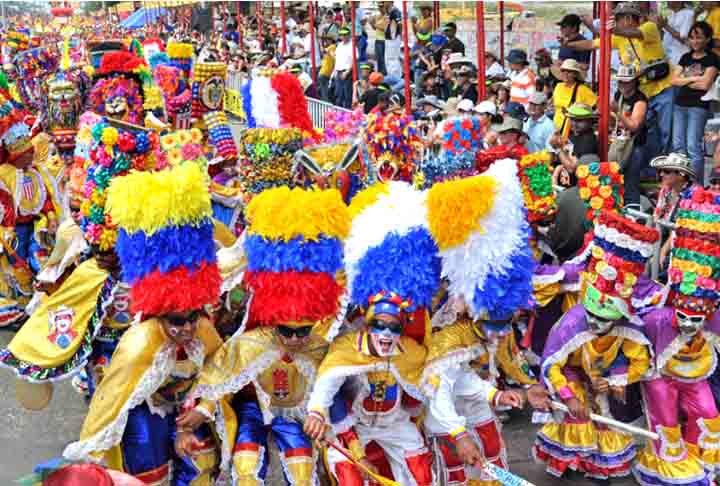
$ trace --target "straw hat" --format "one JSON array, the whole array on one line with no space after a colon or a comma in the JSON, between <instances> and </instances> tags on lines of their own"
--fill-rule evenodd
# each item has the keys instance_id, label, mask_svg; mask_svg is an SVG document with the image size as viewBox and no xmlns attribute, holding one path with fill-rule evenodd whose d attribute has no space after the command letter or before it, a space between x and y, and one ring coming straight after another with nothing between
<instances>
[{"instance_id":1,"label":"straw hat","mask_svg":"<svg viewBox=\"0 0 720 486\"><path fill-rule=\"evenodd\" d=\"M586 73L584 69L580 65L577 60L573 59L565 59L562 63L560 67L560 71L572 71L577 73L579 81L584 81Z\"/></svg>"},{"instance_id":2,"label":"straw hat","mask_svg":"<svg viewBox=\"0 0 720 486\"><path fill-rule=\"evenodd\" d=\"M620 65L617 71L613 76L613 79L617 81L626 82L632 81L640 77L640 73L634 64L630 64L628 65Z\"/></svg>"},{"instance_id":3,"label":"straw hat","mask_svg":"<svg viewBox=\"0 0 720 486\"><path fill-rule=\"evenodd\" d=\"M670 154L657 157L651 161L650 166L654 168L658 171L663 170L674 170L685 174L692 180L696 179L696 173L692 163L691 159L684 154L680 153L670 153Z\"/></svg>"}]
</instances>

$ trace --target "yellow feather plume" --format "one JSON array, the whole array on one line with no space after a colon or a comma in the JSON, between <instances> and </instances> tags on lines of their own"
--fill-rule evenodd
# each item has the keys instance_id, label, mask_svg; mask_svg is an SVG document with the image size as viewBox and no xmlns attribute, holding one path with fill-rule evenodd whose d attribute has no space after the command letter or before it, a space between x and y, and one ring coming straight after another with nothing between
<instances>
[{"instance_id":1,"label":"yellow feather plume","mask_svg":"<svg viewBox=\"0 0 720 486\"><path fill-rule=\"evenodd\" d=\"M473 231L483 232L479 220L489 212L493 206L496 189L496 183L493 178L486 176L478 176L469 178L438 183L429 190L427 201L428 217L430 230L441 251L462 244Z\"/></svg>"},{"instance_id":2,"label":"yellow feather plume","mask_svg":"<svg viewBox=\"0 0 720 486\"><path fill-rule=\"evenodd\" d=\"M349 208L351 216L353 219L366 209L368 207L372 205L376 202L380 195L389 193L389 185L386 183L377 183L360 192L355 196L353 198Z\"/></svg>"},{"instance_id":3,"label":"yellow feather plume","mask_svg":"<svg viewBox=\"0 0 720 486\"><path fill-rule=\"evenodd\" d=\"M249 232L270 239L288 241L301 235L308 240L317 240L321 235L332 238L345 239L350 231L350 215L347 207L343 201L340 192L334 189L326 190L316 190L290 189L284 186L267 190L254 197L247 208L246 215L250 223Z\"/></svg>"},{"instance_id":4,"label":"yellow feather plume","mask_svg":"<svg viewBox=\"0 0 720 486\"><path fill-rule=\"evenodd\" d=\"M170 225L183 225L196 223L212 215L211 204L207 178L200 167L195 164L185 164L165 171L155 172L141 172L133 171L129 175L113 180L109 187L106 208L114 223L130 233L143 231L149 236L161 229Z\"/></svg>"}]
</instances>

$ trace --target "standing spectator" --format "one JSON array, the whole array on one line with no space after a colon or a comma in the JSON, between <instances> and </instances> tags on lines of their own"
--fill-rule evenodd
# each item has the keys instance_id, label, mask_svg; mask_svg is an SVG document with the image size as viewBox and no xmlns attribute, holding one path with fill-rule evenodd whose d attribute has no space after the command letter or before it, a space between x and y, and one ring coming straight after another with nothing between
<instances>
[{"instance_id":1,"label":"standing spectator","mask_svg":"<svg viewBox=\"0 0 720 486\"><path fill-rule=\"evenodd\" d=\"M389 76L400 78L403 76L403 66L401 60L402 54L402 15L400 10L396 7L392 1L385 2L389 22L385 31L385 42L386 46L385 55L385 65Z\"/></svg>"},{"instance_id":2,"label":"standing spectator","mask_svg":"<svg viewBox=\"0 0 720 486\"><path fill-rule=\"evenodd\" d=\"M312 77L311 69L312 63L312 58L315 57L315 63L316 69L319 69L321 62L321 57L320 40L318 36L314 36L315 38L315 46L312 46L311 42L311 38L308 27L301 27L300 36L303 40L303 46L308 56L310 64L309 63L310 68L309 73Z\"/></svg>"},{"instance_id":3,"label":"standing spectator","mask_svg":"<svg viewBox=\"0 0 720 486\"><path fill-rule=\"evenodd\" d=\"M640 22L644 18L643 13L637 5L629 2L622 2L614 10L615 18L610 22L613 28L612 47L617 50L623 64L634 64L645 73L641 81L640 89L649 99L648 130L648 142L653 147L646 157L651 157L667 151L671 143L673 113L674 91L670 83L671 77L670 67L666 60L659 29L655 23L650 21ZM597 38L592 41L586 40L571 42L563 42L563 46L581 50L589 50L599 48L601 41Z\"/></svg>"},{"instance_id":4,"label":"standing spectator","mask_svg":"<svg viewBox=\"0 0 720 486\"><path fill-rule=\"evenodd\" d=\"M421 31L426 32L431 32L433 28L432 8L428 5L424 5L420 7L421 17L419 20L416 16L411 18L413 29L417 37L417 33Z\"/></svg>"},{"instance_id":5,"label":"standing spectator","mask_svg":"<svg viewBox=\"0 0 720 486\"><path fill-rule=\"evenodd\" d=\"M323 21L320 26L319 31L321 37L324 37L328 35L333 35L337 36L338 30L338 26L335 24L334 17L332 10L327 10L324 16Z\"/></svg>"},{"instance_id":6,"label":"standing spectator","mask_svg":"<svg viewBox=\"0 0 720 486\"><path fill-rule=\"evenodd\" d=\"M646 117L648 106L647 97L640 91L638 79L640 75L634 65L620 66L615 77L618 88L611 105L611 115L614 115L617 121L619 133L613 133L613 136L620 136L633 139L633 148L627 161L617 160L624 168L625 205L635 205L639 210L640 200L640 178L642 170L647 166L646 149L647 136Z\"/></svg>"},{"instance_id":7,"label":"standing spectator","mask_svg":"<svg viewBox=\"0 0 720 486\"><path fill-rule=\"evenodd\" d=\"M593 91L584 82L585 72L579 63L574 59L566 59L561 66L561 76L564 80L556 86L553 93L554 113L554 121L556 130L564 137L567 137L569 133L569 125L565 114L565 110L575 103L581 103L591 106L595 106L597 102L597 97Z\"/></svg>"},{"instance_id":8,"label":"standing spectator","mask_svg":"<svg viewBox=\"0 0 720 486\"><path fill-rule=\"evenodd\" d=\"M359 103L363 96L370 88L369 78L372 71L372 65L368 63L362 63L359 67L359 79L354 83L353 87L352 104L353 108Z\"/></svg>"},{"instance_id":9,"label":"standing spectator","mask_svg":"<svg viewBox=\"0 0 720 486\"><path fill-rule=\"evenodd\" d=\"M457 31L457 25L453 22L448 22L443 28L443 34L447 37L448 41L446 47L453 53L459 53L465 56L465 44L456 37Z\"/></svg>"},{"instance_id":10,"label":"standing spectator","mask_svg":"<svg viewBox=\"0 0 720 486\"><path fill-rule=\"evenodd\" d=\"M525 122L523 126L523 132L528 136L527 148L530 153L542 151L550 148L549 142L555 130L553 121L546 116L547 97L542 93L536 92L530 98L528 108L529 117Z\"/></svg>"},{"instance_id":11,"label":"standing spectator","mask_svg":"<svg viewBox=\"0 0 720 486\"><path fill-rule=\"evenodd\" d=\"M686 43L690 30L695 18L695 11L687 6L688 2L680 1L671 1L666 3L671 12L667 18L661 17L656 18L658 25L665 33L663 37L663 43L664 49L673 65L677 65L682 55L690 50Z\"/></svg>"},{"instance_id":12,"label":"standing spectator","mask_svg":"<svg viewBox=\"0 0 720 486\"><path fill-rule=\"evenodd\" d=\"M586 40L580 32L580 27L582 23L581 18L575 14L568 14L557 24L560 28L561 45L570 42ZM558 56L560 64L567 59L573 59L582 65L583 69L587 70L591 59L591 53L587 51L576 50L565 45L560 48Z\"/></svg>"},{"instance_id":13,"label":"standing spectator","mask_svg":"<svg viewBox=\"0 0 720 486\"><path fill-rule=\"evenodd\" d=\"M486 69L486 80L501 80L505 79L506 75L504 69L500 63L497 56L492 51L486 51L485 55Z\"/></svg>"},{"instance_id":14,"label":"standing spectator","mask_svg":"<svg viewBox=\"0 0 720 486\"><path fill-rule=\"evenodd\" d=\"M678 87L677 97L675 101L673 124L673 152L687 153L693 163L693 167L697 175L698 183L702 185L704 180L704 147L703 142L705 125L710 115L710 102L701 99L713 84L717 76L720 63L720 58L711 50L710 43L713 37L712 29L707 22L696 22L690 30L689 41L691 52L687 52L680 58L679 65L675 67L672 78L672 84Z\"/></svg>"},{"instance_id":15,"label":"standing spectator","mask_svg":"<svg viewBox=\"0 0 720 486\"><path fill-rule=\"evenodd\" d=\"M714 1L712 2L701 2L700 4L701 8L709 11L705 20L713 30L714 38L714 52L719 55L720 51L720 2Z\"/></svg>"},{"instance_id":16,"label":"standing spectator","mask_svg":"<svg viewBox=\"0 0 720 486\"><path fill-rule=\"evenodd\" d=\"M330 80L335 68L335 64L336 42L337 38L335 34L331 32L329 33L323 34L322 41L324 52L319 70L318 85L321 99L329 102L331 101L330 90Z\"/></svg>"},{"instance_id":17,"label":"standing spectator","mask_svg":"<svg viewBox=\"0 0 720 486\"><path fill-rule=\"evenodd\" d=\"M351 40L351 31L346 27L342 27L339 31L340 41L337 45L335 53L336 56L333 77L335 88L335 103L339 106L346 108L351 108L352 100L352 76L353 46Z\"/></svg>"},{"instance_id":18,"label":"standing spectator","mask_svg":"<svg viewBox=\"0 0 720 486\"><path fill-rule=\"evenodd\" d=\"M389 86L383 83L384 79L382 73L374 72L369 77L369 83L370 87L363 95L360 99L360 102L363 106L364 113L367 114L371 112L378 104L383 94L389 92L390 90Z\"/></svg>"},{"instance_id":19,"label":"standing spectator","mask_svg":"<svg viewBox=\"0 0 720 486\"><path fill-rule=\"evenodd\" d=\"M510 101L521 103L526 108L530 97L535 91L535 74L530 70L526 52L520 49L512 49L509 53L506 59L510 68L509 77L511 81L510 94Z\"/></svg>"},{"instance_id":20,"label":"standing spectator","mask_svg":"<svg viewBox=\"0 0 720 486\"><path fill-rule=\"evenodd\" d=\"M385 30L389 22L389 19L386 10L385 2L380 2L378 5L378 14L370 19L370 24L375 32L375 42L374 47L375 59L377 63L377 70L386 76L387 72L385 62Z\"/></svg>"},{"instance_id":21,"label":"standing spectator","mask_svg":"<svg viewBox=\"0 0 720 486\"><path fill-rule=\"evenodd\" d=\"M367 52L368 40L368 35L366 30L367 20L367 15L363 9L357 9L356 14L356 44L358 51L358 62L367 62L368 58Z\"/></svg>"},{"instance_id":22,"label":"standing spectator","mask_svg":"<svg viewBox=\"0 0 720 486\"><path fill-rule=\"evenodd\" d=\"M471 101L473 106L478 102L478 94L476 86L476 82L473 78L475 71L474 69L468 66L463 66L458 70L457 77L457 82L452 95L461 99L466 99Z\"/></svg>"}]
</instances>

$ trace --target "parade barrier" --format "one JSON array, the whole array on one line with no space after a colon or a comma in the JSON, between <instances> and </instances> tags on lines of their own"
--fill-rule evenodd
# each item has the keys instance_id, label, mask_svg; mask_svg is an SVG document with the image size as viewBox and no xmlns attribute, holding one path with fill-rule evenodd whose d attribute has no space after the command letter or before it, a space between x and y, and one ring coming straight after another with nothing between
<instances>
[{"instance_id":1,"label":"parade barrier","mask_svg":"<svg viewBox=\"0 0 720 486\"><path fill-rule=\"evenodd\" d=\"M245 116L242 105L242 98L240 93L242 80L239 72L233 71L228 71L226 85L224 105L226 111L236 117L244 119Z\"/></svg>"},{"instance_id":2,"label":"parade barrier","mask_svg":"<svg viewBox=\"0 0 720 486\"><path fill-rule=\"evenodd\" d=\"M352 111L318 99L307 97L308 107L314 127L319 128L325 128L325 114L331 111L350 112Z\"/></svg>"}]
</instances>

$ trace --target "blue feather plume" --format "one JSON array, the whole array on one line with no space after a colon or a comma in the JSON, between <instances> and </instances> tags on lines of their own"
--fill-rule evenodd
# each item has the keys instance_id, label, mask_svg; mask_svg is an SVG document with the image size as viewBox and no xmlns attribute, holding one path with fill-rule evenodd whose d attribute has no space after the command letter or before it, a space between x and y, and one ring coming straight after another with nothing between
<instances>
[{"instance_id":1,"label":"blue feather plume","mask_svg":"<svg viewBox=\"0 0 720 486\"><path fill-rule=\"evenodd\" d=\"M246 238L244 246L248 262L248 270L254 272L265 271L280 272L295 271L299 272L306 271L327 273L333 275L343 268L343 250L339 239L322 236L316 241L311 241L299 236L287 242L283 241L273 241L258 235L251 235Z\"/></svg>"}]
</instances>

